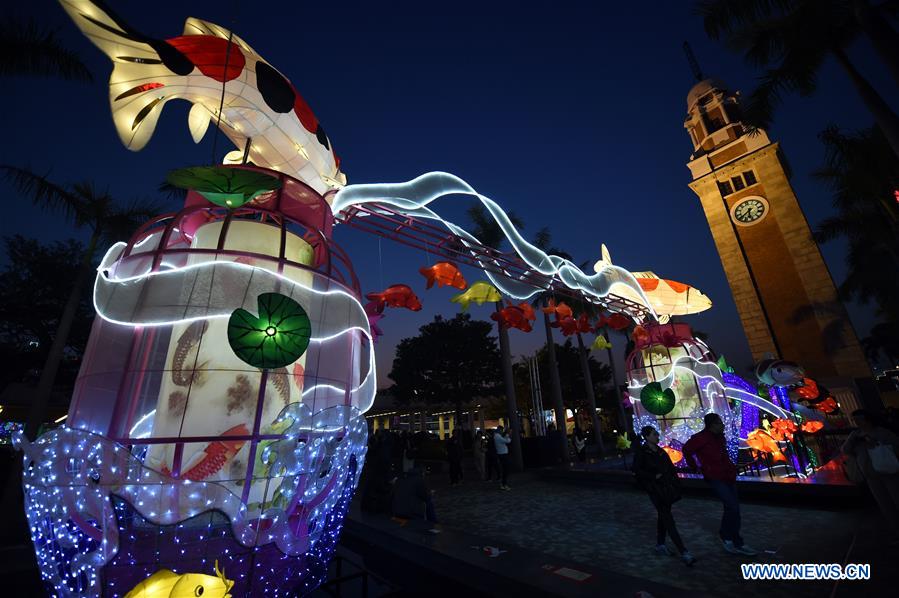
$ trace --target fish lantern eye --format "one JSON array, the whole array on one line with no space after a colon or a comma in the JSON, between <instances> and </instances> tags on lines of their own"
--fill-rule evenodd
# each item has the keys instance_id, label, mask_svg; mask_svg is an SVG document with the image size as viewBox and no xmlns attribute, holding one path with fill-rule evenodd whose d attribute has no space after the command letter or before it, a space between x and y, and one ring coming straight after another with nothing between
<instances>
[{"instance_id":1,"label":"fish lantern eye","mask_svg":"<svg viewBox=\"0 0 899 598\"><path fill-rule=\"evenodd\" d=\"M202 585L198 585L195 589L194 591L194 595L198 597L203 595L204 591L204 587Z\"/></svg>"}]
</instances>

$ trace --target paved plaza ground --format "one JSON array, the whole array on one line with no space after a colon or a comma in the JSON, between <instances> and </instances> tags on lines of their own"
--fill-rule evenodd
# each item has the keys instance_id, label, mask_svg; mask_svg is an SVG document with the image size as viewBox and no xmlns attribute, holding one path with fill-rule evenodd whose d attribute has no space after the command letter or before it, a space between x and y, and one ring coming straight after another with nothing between
<instances>
[{"instance_id":1,"label":"paved plaza ground","mask_svg":"<svg viewBox=\"0 0 899 598\"><path fill-rule=\"evenodd\" d=\"M654 555L656 513L645 494L626 486L590 487L555 481L543 481L530 472L512 480L513 491L503 493L494 482L468 481L450 488L440 473L428 477L436 492L435 501L440 522L445 526L483 535L511 554L519 547L606 570L614 571L710 596L820 597L875 596L898 595L888 587L899 588L899 573L896 566L899 549L888 550L875 508L829 510L823 505L784 506L768 504L743 504L743 535L748 543L761 552L755 559L724 553L717 536L722 506L710 498L687 496L673 507L682 538L699 561L693 568L686 568L677 558ZM872 581L828 581L752 582L741 579L740 564L746 562L781 563L872 563Z\"/></svg>"}]
</instances>

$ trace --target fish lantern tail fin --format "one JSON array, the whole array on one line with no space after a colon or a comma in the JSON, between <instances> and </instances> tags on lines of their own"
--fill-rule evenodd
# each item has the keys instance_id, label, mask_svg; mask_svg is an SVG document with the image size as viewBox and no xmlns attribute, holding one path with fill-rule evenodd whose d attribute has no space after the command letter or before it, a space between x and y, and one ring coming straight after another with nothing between
<instances>
[{"instance_id":1,"label":"fish lantern tail fin","mask_svg":"<svg viewBox=\"0 0 899 598\"><path fill-rule=\"evenodd\" d=\"M129 150L136 151L142 149L153 135L164 104L173 97L165 87L188 74L194 69L194 65L173 47L163 41L149 38L134 30L110 11L89 0L60 0L61 5L84 35L111 59L114 66L109 82L109 94L114 124L122 142Z\"/></svg>"},{"instance_id":2,"label":"fish lantern tail fin","mask_svg":"<svg viewBox=\"0 0 899 598\"><path fill-rule=\"evenodd\" d=\"M435 277L432 270L423 267L418 270L425 278L427 283L426 285L426 289L430 289L434 286Z\"/></svg>"}]
</instances>

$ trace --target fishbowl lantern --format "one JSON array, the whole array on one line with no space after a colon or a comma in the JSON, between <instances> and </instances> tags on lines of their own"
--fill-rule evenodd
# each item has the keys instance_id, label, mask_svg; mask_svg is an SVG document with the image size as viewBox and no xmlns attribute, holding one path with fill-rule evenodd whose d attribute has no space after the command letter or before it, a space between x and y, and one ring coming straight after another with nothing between
<instances>
[{"instance_id":1,"label":"fishbowl lantern","mask_svg":"<svg viewBox=\"0 0 899 598\"><path fill-rule=\"evenodd\" d=\"M271 595L305 593L321 583L364 460L367 432L363 414L372 404L376 387L370 329L352 266L330 237L330 211L325 199L309 186L278 172L246 166L218 167L272 177L278 181L237 208L216 206L192 188L181 211L153 219L126 242L111 246L99 265L93 296L97 313L65 426L30 443L18 437L25 454L26 508L43 577L60 595L122 595L151 575L212 573L215 560L233 583L232 595Z\"/></svg>"},{"instance_id":2,"label":"fishbowl lantern","mask_svg":"<svg viewBox=\"0 0 899 598\"><path fill-rule=\"evenodd\" d=\"M731 407L714 352L701 340L694 337L689 325L681 323L656 324L644 323L645 335L635 341L635 348L626 360L629 397L634 409L634 429L638 431L646 425L653 425L660 433L660 445L678 451L690 437L702 429L704 415L711 412L719 414L725 425L725 436L732 459L736 460L739 440L739 412Z\"/></svg>"}]
</instances>

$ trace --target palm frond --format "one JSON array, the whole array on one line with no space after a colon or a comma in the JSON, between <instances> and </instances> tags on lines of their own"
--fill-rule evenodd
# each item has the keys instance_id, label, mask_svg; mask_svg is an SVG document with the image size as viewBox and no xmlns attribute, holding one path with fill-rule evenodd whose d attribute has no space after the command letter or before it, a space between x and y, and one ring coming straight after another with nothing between
<instances>
[{"instance_id":1,"label":"palm frond","mask_svg":"<svg viewBox=\"0 0 899 598\"><path fill-rule=\"evenodd\" d=\"M76 53L61 45L56 38L56 32L40 28L33 19L24 24L8 18L0 24L0 76L52 76L70 80L92 81L92 74Z\"/></svg>"},{"instance_id":2,"label":"palm frond","mask_svg":"<svg viewBox=\"0 0 899 598\"><path fill-rule=\"evenodd\" d=\"M40 175L28 169L9 165L0 165L0 171L5 172L5 178L20 192L30 197L32 203L44 209L57 210L61 212L68 218L78 219L83 201L76 191L65 188L50 181L46 175Z\"/></svg>"},{"instance_id":3,"label":"palm frond","mask_svg":"<svg viewBox=\"0 0 899 598\"><path fill-rule=\"evenodd\" d=\"M161 193L166 197L170 199L184 201L186 198L188 191L187 189L181 187L177 187L166 181L165 181L159 185L158 190Z\"/></svg>"}]
</instances>

